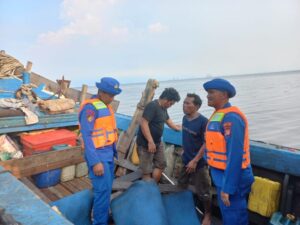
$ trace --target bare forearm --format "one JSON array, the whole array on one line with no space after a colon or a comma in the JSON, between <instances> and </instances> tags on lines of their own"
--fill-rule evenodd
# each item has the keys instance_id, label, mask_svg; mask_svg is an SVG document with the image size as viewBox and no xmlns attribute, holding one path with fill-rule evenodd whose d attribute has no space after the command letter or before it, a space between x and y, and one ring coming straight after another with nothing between
<instances>
[{"instance_id":1,"label":"bare forearm","mask_svg":"<svg viewBox=\"0 0 300 225\"><path fill-rule=\"evenodd\" d=\"M197 154L194 158L193 160L195 160L197 162L203 157L205 148L205 144L203 144Z\"/></svg>"},{"instance_id":2,"label":"bare forearm","mask_svg":"<svg viewBox=\"0 0 300 225\"><path fill-rule=\"evenodd\" d=\"M176 131L177 131L181 130L181 126L179 125L177 125L170 119L166 121L166 124L172 129Z\"/></svg>"}]
</instances>

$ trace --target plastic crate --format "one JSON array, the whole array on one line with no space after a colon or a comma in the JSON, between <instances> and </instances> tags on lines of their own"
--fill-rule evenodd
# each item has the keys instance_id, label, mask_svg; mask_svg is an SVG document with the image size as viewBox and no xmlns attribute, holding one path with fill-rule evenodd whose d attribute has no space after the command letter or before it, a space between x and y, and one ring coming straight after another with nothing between
<instances>
[{"instance_id":1,"label":"plastic crate","mask_svg":"<svg viewBox=\"0 0 300 225\"><path fill-rule=\"evenodd\" d=\"M57 145L64 144L72 146L76 146L76 141L77 135L73 132L66 129L61 129L52 131L30 135L32 134L25 134L21 135L21 143L23 144L24 150L24 155L27 156L44 152L51 150L52 146Z\"/></svg>"}]
</instances>

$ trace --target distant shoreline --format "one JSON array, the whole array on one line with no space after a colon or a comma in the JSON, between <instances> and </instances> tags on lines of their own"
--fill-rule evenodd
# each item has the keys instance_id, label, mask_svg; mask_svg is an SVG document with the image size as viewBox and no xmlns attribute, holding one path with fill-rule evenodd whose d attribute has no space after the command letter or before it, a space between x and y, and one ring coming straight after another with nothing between
<instances>
[{"instance_id":1,"label":"distant shoreline","mask_svg":"<svg viewBox=\"0 0 300 225\"><path fill-rule=\"evenodd\" d=\"M199 77L181 78L176 79L160 80L158 81L163 83L166 82L175 81L190 80L209 79L221 77L242 77L257 76L261 75L266 76L280 75L287 74L295 74L299 73L300 76L300 70L293 70L289 71L285 71L269 72L256 73L242 74L221 75L210 75ZM132 85L145 84L148 82L136 82L132 83L124 83L121 85Z\"/></svg>"},{"instance_id":2,"label":"distant shoreline","mask_svg":"<svg viewBox=\"0 0 300 225\"><path fill-rule=\"evenodd\" d=\"M289 70L291 71L286 71L268 72L254 73L244 74L218 75L209 75L196 77L180 78L171 79L165 80L157 80L162 83L173 81L192 80L197 80L201 79L202 80L216 78L220 77L227 78L232 78L237 77L242 78L240 77L259 76L269 76L278 75L291 74L295 74L299 73L300 76L300 70ZM122 85L133 85L146 84L147 82L148 81L144 81L142 82L122 83ZM72 87L79 90L82 88L80 87ZM151 77L148 78L151 79ZM93 86L88 86L91 87Z\"/></svg>"}]
</instances>

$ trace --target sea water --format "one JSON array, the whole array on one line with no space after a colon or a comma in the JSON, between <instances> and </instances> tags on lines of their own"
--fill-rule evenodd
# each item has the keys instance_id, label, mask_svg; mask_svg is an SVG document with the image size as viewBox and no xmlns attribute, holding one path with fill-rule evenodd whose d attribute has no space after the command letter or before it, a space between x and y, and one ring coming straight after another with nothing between
<instances>
[{"instance_id":1,"label":"sea water","mask_svg":"<svg viewBox=\"0 0 300 225\"><path fill-rule=\"evenodd\" d=\"M234 105L237 106L243 111L247 117L249 122L249 131L251 140L256 140L283 146L300 149L300 72L286 73L262 74L225 77L236 87L237 95L229 101ZM207 106L206 92L203 88L203 83L213 78L200 78L198 79L187 79L167 81L159 81L159 87L155 92L154 98L158 98L162 91L168 87L173 87L178 90L181 97L180 101L171 107L168 111L171 119L176 123L181 124L183 113L182 109L183 101L187 93L194 93L199 94L203 102L202 106L199 111L205 116L208 117L213 113L213 108ZM115 98L120 101L118 113L124 114L132 116L141 97L147 83L141 83L137 84L121 84L122 93ZM91 93L96 93L97 89L91 86L88 91Z\"/></svg>"}]
</instances>

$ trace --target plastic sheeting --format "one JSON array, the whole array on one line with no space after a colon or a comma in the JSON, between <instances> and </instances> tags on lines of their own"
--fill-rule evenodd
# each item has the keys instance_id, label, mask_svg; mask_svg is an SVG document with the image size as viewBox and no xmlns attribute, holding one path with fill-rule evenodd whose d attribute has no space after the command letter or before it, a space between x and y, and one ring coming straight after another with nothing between
<instances>
[{"instance_id":1,"label":"plastic sheeting","mask_svg":"<svg viewBox=\"0 0 300 225\"><path fill-rule=\"evenodd\" d=\"M116 225L198 225L200 224L197 217L193 200L192 193L187 191L169 195L161 196L158 186L153 182L137 181L124 193L112 201L111 206L114 221Z\"/></svg>"},{"instance_id":2,"label":"plastic sheeting","mask_svg":"<svg viewBox=\"0 0 300 225\"><path fill-rule=\"evenodd\" d=\"M193 196L192 192L188 191L183 191L185 192L181 192L172 194L164 195L162 196L165 210L166 210L169 225L200 225L200 223L196 213L195 208Z\"/></svg>"},{"instance_id":3,"label":"plastic sheeting","mask_svg":"<svg viewBox=\"0 0 300 225\"><path fill-rule=\"evenodd\" d=\"M57 201L51 203L51 206L57 206L57 207L62 214L63 215L70 221L74 224L77 225L91 225L91 217L90 219L92 205L93 197L92 191L90 190L83 190L85 191L78 192L72 195L63 198Z\"/></svg>"}]
</instances>

